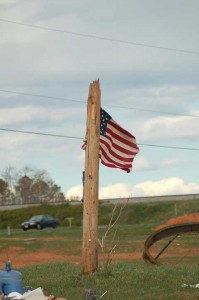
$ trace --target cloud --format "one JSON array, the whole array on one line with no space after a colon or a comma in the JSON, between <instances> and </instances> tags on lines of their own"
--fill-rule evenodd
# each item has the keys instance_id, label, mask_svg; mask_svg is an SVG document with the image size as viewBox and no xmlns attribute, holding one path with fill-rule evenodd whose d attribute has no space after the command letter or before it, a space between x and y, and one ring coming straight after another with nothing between
<instances>
[{"instance_id":1,"label":"cloud","mask_svg":"<svg viewBox=\"0 0 199 300\"><path fill-rule=\"evenodd\" d=\"M78 197L80 199L82 198L83 192L83 186L81 185L78 185L74 186L68 189L67 193L65 195L67 199L71 199L75 197Z\"/></svg>"},{"instance_id":2,"label":"cloud","mask_svg":"<svg viewBox=\"0 0 199 300\"><path fill-rule=\"evenodd\" d=\"M127 0L125 6L122 0L108 2L104 0L94 5L91 0L61 1L46 0L34 1L2 0L0 5L1 11L1 18L48 28L52 28L56 30L47 30L6 22L0 22L0 53L1 61L0 80L2 89L29 94L23 95L1 93L0 108L0 127L30 131L51 133L84 138L86 128L86 102L88 94L89 83L100 77L102 96L102 106L114 105L106 109L117 122L136 136L138 143L171 145L176 144L197 148L198 128L198 118L169 115L152 111L167 111L173 113L191 114L198 115L199 73L197 55L164 50L96 38L89 38L86 34L131 42L196 51L199 47L198 30L198 13L199 3L195 0L190 4L183 0L179 8L179 1L157 2L154 7L147 0L133 1ZM84 155L81 151L81 141L76 139L45 138L2 132L0 149L2 164L34 162L39 167L47 167L65 191L80 182ZM165 149L142 147L133 167L139 171L139 180L143 181L149 178L155 180L168 176L178 176L197 183L197 164L193 165L197 154L170 152ZM109 182L114 185L101 187L100 192L103 196L145 194L146 185L137 187L128 184L133 182L131 177L121 179L119 171L114 173L108 182L108 172L104 171L103 184ZM190 162L190 155L192 162L189 173L183 159ZM182 167L177 169L178 162L182 158ZM62 101L61 98L81 101ZM31 93L39 96L31 98ZM80 196L82 187L80 185L79 190ZM122 109L115 105L126 107ZM48 96L42 98L38 95ZM87 9L92 6L92 10Z\"/></svg>"},{"instance_id":3,"label":"cloud","mask_svg":"<svg viewBox=\"0 0 199 300\"><path fill-rule=\"evenodd\" d=\"M3 154L4 152L4 156L12 157L14 159L15 156L16 158L17 153L26 152L26 150L22 147L26 147L27 146L31 151L34 144L37 140L37 138L35 135L31 135L16 133L12 133L5 131L1 131L1 135L0 152L1 150ZM30 146L31 144L31 148Z\"/></svg>"},{"instance_id":4,"label":"cloud","mask_svg":"<svg viewBox=\"0 0 199 300\"><path fill-rule=\"evenodd\" d=\"M153 119L146 121L143 125L139 130L138 135L143 139L148 140L148 139L152 140L157 139L161 140L179 138L194 138L199 137L198 126L199 128L199 118L190 117L182 116L175 116L173 117L157 117Z\"/></svg>"},{"instance_id":5,"label":"cloud","mask_svg":"<svg viewBox=\"0 0 199 300\"><path fill-rule=\"evenodd\" d=\"M45 106L20 106L22 107L4 108L0 108L0 126L6 125L21 124L26 124L33 122L32 124L37 127L38 122L40 122L40 124L44 123L54 125L62 123L64 123L69 120L74 120L78 117L80 119L82 115L82 110L81 108L74 110L74 108L70 108L66 107L67 108L52 107L48 107L48 111ZM72 125L74 127L75 123L74 121ZM78 123L77 126L79 125Z\"/></svg>"},{"instance_id":6,"label":"cloud","mask_svg":"<svg viewBox=\"0 0 199 300\"><path fill-rule=\"evenodd\" d=\"M169 84L165 84L159 85L155 83L153 84L140 87L139 86L127 87L125 89L114 92L114 88L112 91L113 97L117 99L117 105L120 99L122 105L122 102L125 97L125 104L130 106L135 107L142 109L160 110L178 114L179 112L183 114L183 110L185 115L187 114L186 110L190 108L190 100L192 104L197 104L198 98L199 89L198 85L186 84L181 85L177 85L173 83ZM193 111L192 110L191 114L197 115L197 112ZM147 100L147 106L142 104L146 104ZM180 106L180 111L178 110ZM152 115L156 116L155 114Z\"/></svg>"},{"instance_id":7,"label":"cloud","mask_svg":"<svg viewBox=\"0 0 199 300\"><path fill-rule=\"evenodd\" d=\"M195 164L198 162L194 161L186 160L175 158L169 158L171 159L164 160L158 164L160 165L160 166L165 168L170 167L175 167L190 166L190 164Z\"/></svg>"},{"instance_id":8,"label":"cloud","mask_svg":"<svg viewBox=\"0 0 199 300\"><path fill-rule=\"evenodd\" d=\"M140 157L136 157L136 162L133 166L133 170L137 171L140 170L153 170L157 168L157 166L156 166L149 161L148 158L142 156Z\"/></svg>"},{"instance_id":9,"label":"cloud","mask_svg":"<svg viewBox=\"0 0 199 300\"><path fill-rule=\"evenodd\" d=\"M193 22L187 26L185 20L189 11L193 21L197 21L196 14L192 6L181 5L180 14L178 8L173 15L168 10L169 5L157 5L153 8L145 0L143 6L138 5L130 1L124 6L120 0L117 4L112 1L108 4L103 3L92 5L92 13L87 7L91 4L91 0L81 3L81 1L75 1L71 4L61 1L55 5L52 1L43 1L41 3L25 1L17 1L13 4L7 5L3 2L3 17L15 21L57 29L58 32L8 23L1 23L2 30L0 43L4 45L1 49L1 57L7 57L1 64L2 75L1 82L8 85L18 83L24 86L28 84L50 82L55 84L55 80L61 82L65 77L65 82L86 78L90 78L97 73L107 81L117 83L118 81L130 86L137 84L146 85L152 82L172 82L183 80L182 75L188 80L197 80L198 76L193 73L198 73L197 64L192 63L197 59L190 55L188 60L183 56L183 62L178 53L133 45L104 40L92 39L82 35L87 34L105 37L114 39L131 41L139 44L143 43L175 47L185 47L190 44L197 49L197 22L194 27ZM176 22L175 13L179 23L183 26L173 26ZM104 9L103 4L107 8L107 4L112 9ZM20 77L12 73L13 68ZM80 35L70 34L68 32L80 33ZM144 12L140 7L148 7ZM66 31L61 33L58 29ZM118 20L121 25L118 27ZM193 26L192 31L189 26ZM157 16L161 16L161 20Z\"/></svg>"},{"instance_id":10,"label":"cloud","mask_svg":"<svg viewBox=\"0 0 199 300\"><path fill-rule=\"evenodd\" d=\"M183 179L178 177L170 177L172 178L167 178L157 181L147 181L137 184L133 189L135 195L140 196L152 196L165 195L186 194L190 194L199 193L199 184L195 182L185 183Z\"/></svg>"},{"instance_id":11,"label":"cloud","mask_svg":"<svg viewBox=\"0 0 199 300\"><path fill-rule=\"evenodd\" d=\"M167 178L157 181L145 181L135 185L134 186L129 184L121 183L114 184L103 186L99 188L99 199L118 198L138 197L167 195L186 194L192 194L199 193L199 184L195 182L185 183L183 179L178 177L171 177ZM82 196L83 189L81 185L76 186L72 187L67 191L66 196L68 198L78 196L81 198Z\"/></svg>"}]
</instances>

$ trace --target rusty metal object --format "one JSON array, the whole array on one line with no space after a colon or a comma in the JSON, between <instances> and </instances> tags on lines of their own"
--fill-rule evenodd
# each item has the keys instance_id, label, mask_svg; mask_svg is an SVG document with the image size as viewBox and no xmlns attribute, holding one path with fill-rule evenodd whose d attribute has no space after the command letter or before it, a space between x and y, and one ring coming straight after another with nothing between
<instances>
[{"instance_id":1,"label":"rusty metal object","mask_svg":"<svg viewBox=\"0 0 199 300\"><path fill-rule=\"evenodd\" d=\"M161 264L157 261L158 258L166 249L173 241L179 234L188 233L198 232L199 234L199 223L197 222L192 222L190 223L185 223L164 227L164 228L154 232L147 238L144 244L144 248L142 258L143 256L144 261L149 262L153 264L157 265ZM163 248L156 257L153 257L150 252L150 247L155 243L169 236L174 236Z\"/></svg>"}]
</instances>

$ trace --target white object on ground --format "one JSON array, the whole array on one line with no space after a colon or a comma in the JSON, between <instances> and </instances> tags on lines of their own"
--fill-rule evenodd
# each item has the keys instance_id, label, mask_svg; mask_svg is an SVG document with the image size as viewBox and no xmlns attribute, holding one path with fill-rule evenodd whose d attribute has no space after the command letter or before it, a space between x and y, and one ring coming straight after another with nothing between
<instances>
[{"instance_id":1,"label":"white object on ground","mask_svg":"<svg viewBox=\"0 0 199 300\"><path fill-rule=\"evenodd\" d=\"M190 285L184 284L180 285L183 287L188 287L199 288L199 284Z\"/></svg>"},{"instance_id":2,"label":"white object on ground","mask_svg":"<svg viewBox=\"0 0 199 300\"><path fill-rule=\"evenodd\" d=\"M12 292L8 294L8 297L14 299L22 299L23 297L20 293L16 292Z\"/></svg>"},{"instance_id":3,"label":"white object on ground","mask_svg":"<svg viewBox=\"0 0 199 300\"><path fill-rule=\"evenodd\" d=\"M28 300L45 300L47 299L44 294L41 288L41 287L38 288L34 290L30 291L27 292L22 295L23 299Z\"/></svg>"}]
</instances>

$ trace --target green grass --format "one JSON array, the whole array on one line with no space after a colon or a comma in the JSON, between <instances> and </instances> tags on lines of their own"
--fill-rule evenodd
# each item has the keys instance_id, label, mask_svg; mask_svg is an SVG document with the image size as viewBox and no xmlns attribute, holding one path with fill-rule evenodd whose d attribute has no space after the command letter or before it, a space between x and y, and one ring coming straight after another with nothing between
<instances>
[{"instance_id":1,"label":"green grass","mask_svg":"<svg viewBox=\"0 0 199 300\"><path fill-rule=\"evenodd\" d=\"M70 300L87 299L80 294L86 289L96 289L98 296L107 290L107 294L101 299L133 300L131 299L146 300L160 300L180 300L184 299L189 300L195 300L198 296L198 289L187 287L181 287L183 283L190 285L195 284L199 282L199 265L195 257L189 257L182 261L178 257L176 265L176 258L166 258L165 264L171 263L173 265L152 266L141 261L137 262L133 261L112 263L108 269L108 271L103 273L99 267L99 272L89 275L80 275L82 269L81 265L54 262L49 264L28 266L19 269L22 273L22 286L30 286L34 289L41 287L46 295L54 294L58 297L64 297ZM76 227L70 229L67 227L61 227L54 229L46 229L39 231L35 230L24 232L18 229L12 230L11 236L7 236L6 230L0 230L0 249L2 253L7 247L16 246L24 247L23 253L30 253L30 262L31 260L31 252L41 249L56 250L58 247L62 253L66 254L81 255L81 250L82 228ZM117 226L116 229L119 240L119 246L118 251L126 252L137 251L142 252L143 248L143 244L151 229L149 225L140 224L142 225L135 225ZM186 236L179 239L184 243L186 242L191 243L190 239ZM99 237L103 234L105 227L99 228ZM33 243L26 243L26 239L36 239ZM199 243L198 239L191 239L197 247ZM17 253L10 253L17 259ZM106 242L111 245L111 239ZM54 236L58 239L53 240Z\"/></svg>"},{"instance_id":2,"label":"green grass","mask_svg":"<svg viewBox=\"0 0 199 300\"><path fill-rule=\"evenodd\" d=\"M21 247L21 250L18 251L18 255L24 255L22 254L39 250L50 251L58 251L70 255L72 254L80 256L82 249L82 227L59 227L55 229L31 230L25 232L19 229L12 229L9 237L6 230L0 230L0 253L4 253L10 247L9 254L11 258L15 256L12 252L12 247ZM106 245L106 249L111 249L117 243L116 252L120 252L138 252L142 253L144 243L147 238L152 232L151 227L147 224L135 225L119 225L114 227L107 237L105 245ZM187 233L176 238L167 250L167 252L171 249L183 249L185 254L190 251L195 247L199 247L199 233ZM170 236L154 244L155 253L158 253L171 238ZM99 228L98 236L100 240L107 227L103 226Z\"/></svg>"},{"instance_id":3,"label":"green grass","mask_svg":"<svg viewBox=\"0 0 199 300\"><path fill-rule=\"evenodd\" d=\"M161 257L162 265L157 267L144 263L141 258L138 262L133 261L112 263L105 274L101 269L96 273L89 275L81 276L81 265L54 262L49 264L28 266L21 268L23 282L23 286L30 286L34 289L39 287L43 288L45 295L54 294L58 297L64 297L72 300L87 299L80 294L84 289L96 289L98 296L107 290L107 294L101 299L106 300L150 300L192 300L199 299L199 290L189 287L181 287L183 283L190 285L199 283L199 257L186 255L195 247L199 247L199 235L185 234L176 239L171 246L175 250L182 246L185 251L184 257L178 256L177 251L175 257ZM5 255L6 260L8 253L13 263L20 254L29 253L31 263L31 253L40 250L46 250L50 252L57 251L64 254L81 256L82 247L82 205L72 206L65 204L55 206L45 205L12 211L0 211L0 253ZM106 245L109 250L117 242L116 254L120 252L135 252L142 253L145 240L152 232L152 228L165 222L176 214L181 215L199 212L198 200L190 201L128 204L124 209L118 225L113 228L106 241ZM20 223L33 215L43 213L52 214L61 221L61 226L55 229L33 230L24 232L20 228ZM99 238L101 238L110 219L113 208L113 205L100 205L99 210ZM73 226L69 228L65 217L74 217ZM169 238L156 245L156 252L167 243ZM12 247L22 247L16 252L12 253ZM7 226L11 226L11 236L7 232ZM6 261L1 261L1 268ZM111 240L115 233L115 241Z\"/></svg>"},{"instance_id":4,"label":"green grass","mask_svg":"<svg viewBox=\"0 0 199 300\"><path fill-rule=\"evenodd\" d=\"M71 228L65 227L59 227L55 229L34 230L24 231L19 229L15 229L11 230L11 234L9 237L6 230L0 230L0 253L4 252L6 248L11 247L21 247L24 249L19 253L25 253L41 249L51 251L58 249L65 252L67 254L81 255L82 237L82 227L75 227ZM109 235L107 240L106 245L111 247L112 243L112 236L116 230L116 240L118 244L121 251L125 250L127 251L131 251L135 249L135 246L141 252L143 243L147 236L150 230L147 226L140 225L128 225L126 226L117 226ZM103 228L99 228L99 239L106 229L106 227L101 227ZM10 253L11 256L14 256L14 253ZM32 243L28 241L32 239Z\"/></svg>"},{"instance_id":5,"label":"green grass","mask_svg":"<svg viewBox=\"0 0 199 300\"><path fill-rule=\"evenodd\" d=\"M166 266L157 267L140 263L130 262L132 263L122 262L112 264L109 273L102 273L100 272L89 275L80 275L81 271L81 267L77 265L73 265L68 263L54 263L43 265L38 265L21 268L21 271L23 275L23 285L32 286L33 289L41 287L46 295L53 294L59 297L64 297L72 300L87 299L81 295L81 292L86 289L95 289L98 295L100 295L107 290L107 294L101 299L111 300L115 299L120 300L133 300L131 299L140 300L159 300L180 300L184 299L189 300L193 300L198 299L198 289L187 287L181 287L183 283L190 285L198 283L198 277L199 273L198 266L179 266L174 268Z\"/></svg>"}]
</instances>

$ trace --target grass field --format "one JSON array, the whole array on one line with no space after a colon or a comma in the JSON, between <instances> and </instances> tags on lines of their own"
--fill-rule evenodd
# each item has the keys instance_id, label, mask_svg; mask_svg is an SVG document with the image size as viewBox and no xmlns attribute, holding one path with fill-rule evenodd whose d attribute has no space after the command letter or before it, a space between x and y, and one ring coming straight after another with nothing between
<instances>
[{"instance_id":1,"label":"grass field","mask_svg":"<svg viewBox=\"0 0 199 300\"><path fill-rule=\"evenodd\" d=\"M162 259L163 266L155 266L147 264L142 260L143 243L151 232L152 225L141 224L137 225L126 225L118 226L114 229L115 241L112 240L111 232L106 243L107 251L113 246L113 243L117 243L115 258L105 273L101 268L96 274L80 276L81 270L81 263L79 259L81 257L82 227L61 227L54 229L45 229L40 231L32 230L25 232L19 229L13 229L9 237L6 230L0 230L0 248L1 268L3 268L4 263L8 258L12 260L13 268L20 270L22 272L23 286L30 286L34 289L38 287L42 287L46 296L51 294L73 300L87 299L80 293L86 289L95 289L99 296L106 292L102 299L118 299L116 300L138 299L142 300L149 299L154 300L163 299L167 300L182 299L199 299L199 289L188 287L182 287L183 283L190 285L199 283L199 250L195 258L190 252L194 249L199 249L199 239L198 235L184 235L180 237L164 255ZM42 261L34 262L34 257L41 258L43 254L48 258L48 262ZM99 229L99 238L103 234L105 227L101 226ZM71 255L78 258L71 263L70 262ZM162 245L157 245L161 248L167 241L161 241ZM20 264L25 257L26 259L24 264ZM180 243L183 251L179 251ZM100 259L100 268L103 263ZM153 251L158 251L158 249L153 249ZM61 257L64 261L59 261ZM122 253L122 261L120 254Z\"/></svg>"},{"instance_id":2,"label":"grass field","mask_svg":"<svg viewBox=\"0 0 199 300\"><path fill-rule=\"evenodd\" d=\"M53 294L59 296L63 296L69 300L87 299L80 294L86 289L95 289L98 295L102 295L106 290L107 292L102 299L111 300L115 299L118 300L143 300L147 299L154 300L180 300L184 299L189 300L197 300L199 295L198 289L187 287L182 287L182 283L191 284L198 283L198 274L199 276L198 266L179 266L174 268L166 266L158 267L153 266L142 263L133 262L129 263L125 262L117 262L112 265L109 273L101 273L101 272L90 275L82 276L79 275L81 270L80 266L64 263L54 263L43 265L25 267L21 269L24 284L32 286L33 288L42 287L46 295Z\"/></svg>"},{"instance_id":3,"label":"grass field","mask_svg":"<svg viewBox=\"0 0 199 300\"><path fill-rule=\"evenodd\" d=\"M162 265L156 266L145 263L142 258L143 246L146 239L152 232L152 228L164 223L177 214L182 215L198 212L198 200L186 201L163 203L141 203L126 206L119 223L108 235L105 245L106 254L116 245L113 260L106 270L103 269L104 259L99 246L99 271L93 274L81 276L82 228L82 206L75 207L67 205L53 207L48 205L42 205L41 207L2 212L0 214L0 269L4 268L5 262L10 258L14 269L22 271L22 286L30 286L34 289L41 287L46 295L54 294L58 297L64 297L69 300L89 299L81 294L86 289L95 289L99 300L101 294L106 293L101 299L122 300L156 300L160 299L167 300L192 300L199 299L199 289L189 286L199 283L199 234L184 234L177 237L161 256L158 260ZM40 213L48 213L58 217L62 225L56 229L32 230L24 232L20 229L20 223L31 216ZM110 219L112 207L101 205L99 213L99 238L100 240ZM166 238L154 244L150 251L155 257L168 242L170 238ZM73 227L69 228L66 217L74 217ZM12 233L8 236L7 226L9 225ZM189 285L182 287L183 283Z\"/></svg>"}]
</instances>

